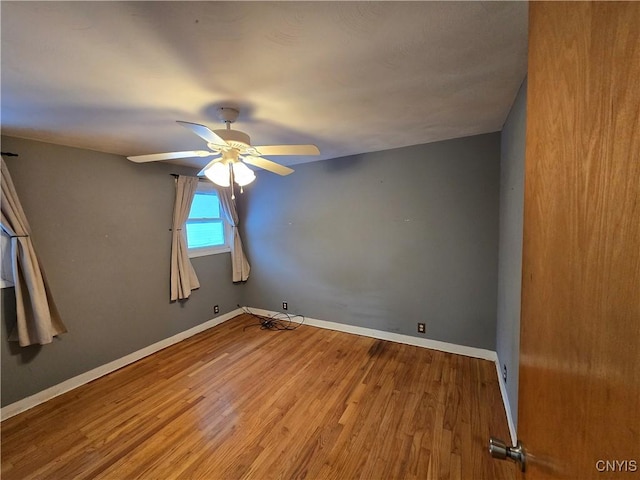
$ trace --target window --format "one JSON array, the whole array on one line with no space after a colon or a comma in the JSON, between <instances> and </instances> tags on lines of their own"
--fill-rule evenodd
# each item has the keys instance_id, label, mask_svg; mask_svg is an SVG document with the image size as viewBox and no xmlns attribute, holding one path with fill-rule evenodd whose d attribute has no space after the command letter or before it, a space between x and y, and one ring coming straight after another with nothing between
<instances>
[{"instance_id":1,"label":"window","mask_svg":"<svg viewBox=\"0 0 640 480\"><path fill-rule=\"evenodd\" d=\"M217 192L210 183L200 182L194 197L188 219L185 225L189 258L225 252L229 252L228 233L227 223L223 216Z\"/></svg>"},{"instance_id":2,"label":"window","mask_svg":"<svg viewBox=\"0 0 640 480\"><path fill-rule=\"evenodd\" d=\"M1 254L0 263L0 287L3 288L13 286L12 261L11 252L11 240L8 234L4 230L0 228L0 250Z\"/></svg>"}]
</instances>

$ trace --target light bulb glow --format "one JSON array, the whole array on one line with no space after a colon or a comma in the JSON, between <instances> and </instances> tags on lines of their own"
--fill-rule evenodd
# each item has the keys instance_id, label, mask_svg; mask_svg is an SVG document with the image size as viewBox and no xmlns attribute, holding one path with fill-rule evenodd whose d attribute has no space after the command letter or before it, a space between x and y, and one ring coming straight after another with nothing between
<instances>
[{"instance_id":1,"label":"light bulb glow","mask_svg":"<svg viewBox=\"0 0 640 480\"><path fill-rule=\"evenodd\" d=\"M236 183L242 187L254 181L256 177L254 172L250 169L242 162L234 162L232 166L234 175L234 179Z\"/></svg>"},{"instance_id":2,"label":"light bulb glow","mask_svg":"<svg viewBox=\"0 0 640 480\"><path fill-rule=\"evenodd\" d=\"M204 173L206 177L210 179L214 183L223 187L230 187L230 177L229 170L227 166L221 162L216 162L208 169Z\"/></svg>"}]
</instances>

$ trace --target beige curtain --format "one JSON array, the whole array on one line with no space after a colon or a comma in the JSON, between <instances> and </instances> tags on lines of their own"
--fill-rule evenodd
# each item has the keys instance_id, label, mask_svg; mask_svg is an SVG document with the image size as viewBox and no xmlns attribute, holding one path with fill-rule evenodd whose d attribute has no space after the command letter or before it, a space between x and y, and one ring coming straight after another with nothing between
<instances>
[{"instance_id":1,"label":"beige curtain","mask_svg":"<svg viewBox=\"0 0 640 480\"><path fill-rule=\"evenodd\" d=\"M20 346L52 343L53 337L67 331L60 317L35 251L30 236L30 228L19 200L10 175L3 158L1 164L1 227L11 238L11 247L12 269L16 300L17 323L10 335L9 340L19 342Z\"/></svg>"},{"instance_id":2,"label":"beige curtain","mask_svg":"<svg viewBox=\"0 0 640 480\"><path fill-rule=\"evenodd\" d=\"M176 183L176 195L173 214L172 235L171 264L171 301L186 299L190 296L191 291L200 287L198 279L188 256L188 252L185 232L183 230L190 211L191 206L198 184L198 178L194 177L178 176Z\"/></svg>"},{"instance_id":3,"label":"beige curtain","mask_svg":"<svg viewBox=\"0 0 640 480\"><path fill-rule=\"evenodd\" d=\"M235 202L231 197L231 189L217 188L218 194L224 215L232 228L231 254L232 258L232 281L235 282L247 281L250 271L250 266L244 253L238 227L239 225L239 219L236 207Z\"/></svg>"}]
</instances>

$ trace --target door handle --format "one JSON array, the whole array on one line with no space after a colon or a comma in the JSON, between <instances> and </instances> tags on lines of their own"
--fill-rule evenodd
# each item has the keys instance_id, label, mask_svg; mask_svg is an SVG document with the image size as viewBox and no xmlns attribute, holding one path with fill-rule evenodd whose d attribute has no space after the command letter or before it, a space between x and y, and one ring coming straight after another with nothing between
<instances>
[{"instance_id":1,"label":"door handle","mask_svg":"<svg viewBox=\"0 0 640 480\"><path fill-rule=\"evenodd\" d=\"M520 464L521 471L525 473L526 463L526 457L524 449L520 441L518 441L516 446L508 446L502 441L493 437L491 437L489 441L489 451L492 457L503 460L508 458L515 461Z\"/></svg>"}]
</instances>

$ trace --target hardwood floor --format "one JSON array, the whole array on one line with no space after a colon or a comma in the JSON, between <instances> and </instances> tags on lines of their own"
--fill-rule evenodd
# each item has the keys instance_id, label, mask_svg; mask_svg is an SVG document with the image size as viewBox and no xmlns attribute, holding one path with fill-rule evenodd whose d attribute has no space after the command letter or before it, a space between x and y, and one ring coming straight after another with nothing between
<instances>
[{"instance_id":1,"label":"hardwood floor","mask_svg":"<svg viewBox=\"0 0 640 480\"><path fill-rule=\"evenodd\" d=\"M509 437L495 369L492 362L307 326L280 332L260 330L250 316L242 315L1 423L2 479L233 479L237 478L380 479L492 479L515 478L515 467L509 463L492 460L487 451L488 436Z\"/></svg>"}]
</instances>

